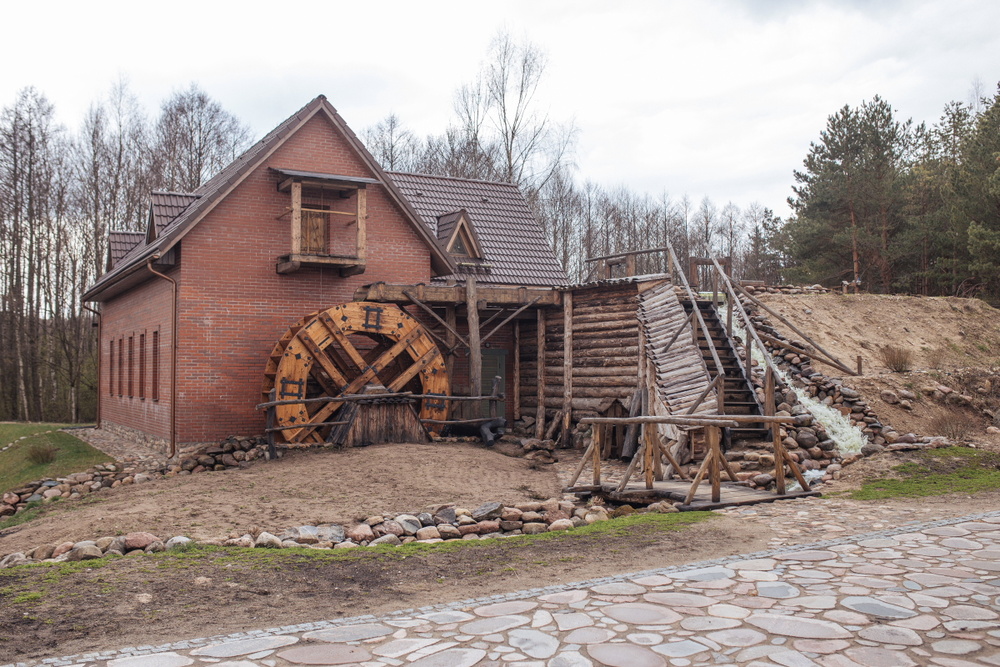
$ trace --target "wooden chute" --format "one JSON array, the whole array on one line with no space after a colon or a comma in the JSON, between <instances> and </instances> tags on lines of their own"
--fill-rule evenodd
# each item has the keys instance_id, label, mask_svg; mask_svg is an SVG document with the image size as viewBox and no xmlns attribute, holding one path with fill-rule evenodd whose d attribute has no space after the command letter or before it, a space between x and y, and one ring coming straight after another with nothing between
<instances>
[{"instance_id":1,"label":"wooden chute","mask_svg":"<svg viewBox=\"0 0 1000 667\"><path fill-rule=\"evenodd\" d=\"M427 332L418 321L395 305L369 302L350 302L308 315L294 324L275 345L267 362L263 392L266 398L273 388L277 401L348 395L362 393L367 385L382 385L390 392L412 391L416 393L441 395L442 400L423 398L419 412L422 419L444 420L447 416L447 404L444 397L450 394L449 381L443 356ZM290 427L278 432L278 441L303 444L325 442L336 413L345 402L330 401L275 406L275 427Z\"/></svg>"}]
</instances>

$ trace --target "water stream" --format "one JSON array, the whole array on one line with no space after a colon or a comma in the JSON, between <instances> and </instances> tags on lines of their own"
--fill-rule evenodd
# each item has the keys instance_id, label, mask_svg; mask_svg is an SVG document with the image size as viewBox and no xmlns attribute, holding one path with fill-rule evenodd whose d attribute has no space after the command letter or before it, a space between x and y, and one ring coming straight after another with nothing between
<instances>
[{"instance_id":1,"label":"water stream","mask_svg":"<svg viewBox=\"0 0 1000 667\"><path fill-rule=\"evenodd\" d=\"M842 457L858 453L867 442L865 434L845 416L836 409L823 403L803 390L796 390L799 401L813 416L818 423L823 426L831 439L835 442ZM733 326L735 331L744 341L748 340L747 332L743 326L738 313L734 313ZM752 358L756 360L761 367L765 367L765 361L762 353L756 345L752 347ZM783 369L778 368L779 375L786 386L792 387L791 379ZM718 306L721 320L725 321L727 305ZM822 476L822 471L807 471Z\"/></svg>"}]
</instances>

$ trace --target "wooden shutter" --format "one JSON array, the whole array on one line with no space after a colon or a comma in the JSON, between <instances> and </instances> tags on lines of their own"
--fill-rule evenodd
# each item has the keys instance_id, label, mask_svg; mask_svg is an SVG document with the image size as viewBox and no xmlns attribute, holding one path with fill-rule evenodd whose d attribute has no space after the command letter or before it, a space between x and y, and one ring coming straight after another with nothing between
<instances>
[{"instance_id":1,"label":"wooden shutter","mask_svg":"<svg viewBox=\"0 0 1000 667\"><path fill-rule=\"evenodd\" d=\"M302 211L302 252L305 254L328 254L327 231L327 215L320 213L306 211Z\"/></svg>"}]
</instances>

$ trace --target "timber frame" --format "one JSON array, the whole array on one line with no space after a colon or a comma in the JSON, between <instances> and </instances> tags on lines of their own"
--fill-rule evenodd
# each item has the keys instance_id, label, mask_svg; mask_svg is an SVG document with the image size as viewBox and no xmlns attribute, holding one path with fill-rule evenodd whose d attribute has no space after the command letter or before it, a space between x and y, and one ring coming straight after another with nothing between
<instances>
[{"instance_id":1,"label":"timber frame","mask_svg":"<svg viewBox=\"0 0 1000 667\"><path fill-rule=\"evenodd\" d=\"M279 257L275 271L280 274L292 273L306 267L327 267L338 268L342 277L361 273L365 270L367 250L367 185L380 183L376 179L324 174L285 169L271 168L279 177L277 191L290 193L290 204L278 218L290 217L290 254ZM310 247L305 241L306 234L304 213L320 217L327 228L338 223L355 226L354 253L336 254L330 252L328 247ZM331 195L335 200L340 200L354 204L348 209L328 207L324 208L312 207L303 204L304 191ZM329 245L324 241L321 246Z\"/></svg>"}]
</instances>

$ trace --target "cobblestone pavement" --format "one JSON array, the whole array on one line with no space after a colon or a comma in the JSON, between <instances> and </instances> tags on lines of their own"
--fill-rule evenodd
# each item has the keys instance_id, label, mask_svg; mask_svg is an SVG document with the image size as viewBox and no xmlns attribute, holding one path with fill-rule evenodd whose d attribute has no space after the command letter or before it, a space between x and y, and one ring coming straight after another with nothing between
<instances>
[{"instance_id":1,"label":"cobblestone pavement","mask_svg":"<svg viewBox=\"0 0 1000 667\"><path fill-rule=\"evenodd\" d=\"M177 667L212 664L218 667L361 664L366 666L463 667L494 665L561 667L600 665L627 667L737 664L758 667L940 665L944 667L1000 664L1000 511L930 522L920 509L888 511L845 501L815 500L727 509L725 513L780 527L784 533L772 551L448 604L387 614L280 628L45 660L44 664L122 667ZM834 539L797 545L780 544L819 533ZM822 517L854 509L858 516L840 514L839 528ZM846 536L836 534L866 529L876 531Z\"/></svg>"}]
</instances>

